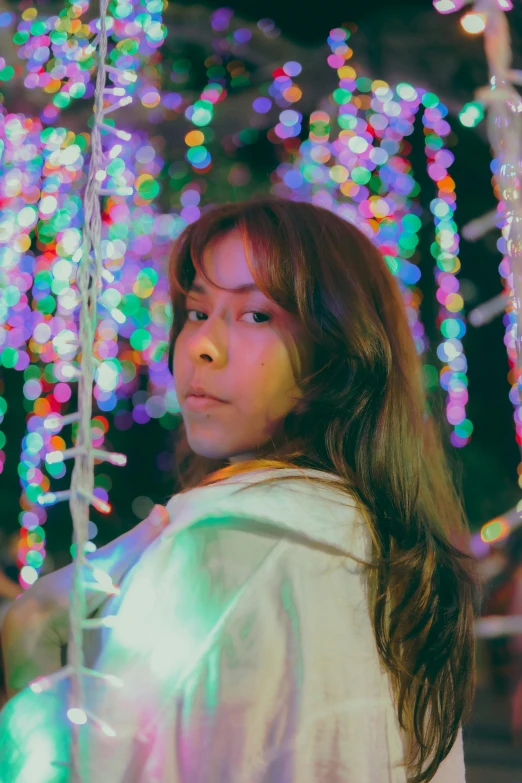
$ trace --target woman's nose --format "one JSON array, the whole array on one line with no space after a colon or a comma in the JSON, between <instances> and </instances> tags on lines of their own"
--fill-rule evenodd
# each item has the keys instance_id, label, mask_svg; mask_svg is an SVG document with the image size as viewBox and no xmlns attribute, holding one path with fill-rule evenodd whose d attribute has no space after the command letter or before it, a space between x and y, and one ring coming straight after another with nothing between
<instances>
[{"instance_id":1,"label":"woman's nose","mask_svg":"<svg viewBox=\"0 0 522 783\"><path fill-rule=\"evenodd\" d=\"M216 365L222 366L227 362L227 351L223 339L212 333L208 330L199 330L197 334L193 335L188 347L190 359L196 364L203 364L211 362Z\"/></svg>"}]
</instances>

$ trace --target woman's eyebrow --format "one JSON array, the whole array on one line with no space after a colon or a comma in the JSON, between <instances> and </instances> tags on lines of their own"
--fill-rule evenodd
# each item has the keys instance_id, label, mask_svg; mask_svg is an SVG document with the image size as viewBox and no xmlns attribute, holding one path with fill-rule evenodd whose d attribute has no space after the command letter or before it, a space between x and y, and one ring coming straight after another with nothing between
<instances>
[{"instance_id":1,"label":"woman's eyebrow","mask_svg":"<svg viewBox=\"0 0 522 783\"><path fill-rule=\"evenodd\" d=\"M224 289L230 291L234 293L240 293L261 292L257 285L254 283L248 283L229 289ZM198 283L192 283L192 284L189 290L189 293L205 294L209 292L207 287Z\"/></svg>"}]
</instances>

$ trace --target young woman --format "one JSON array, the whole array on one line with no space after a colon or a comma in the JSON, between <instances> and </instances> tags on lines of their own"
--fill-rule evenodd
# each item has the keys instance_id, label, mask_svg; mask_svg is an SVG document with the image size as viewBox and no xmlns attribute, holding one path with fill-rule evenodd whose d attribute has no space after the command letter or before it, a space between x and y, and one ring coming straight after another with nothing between
<instances>
[{"instance_id":1,"label":"young woman","mask_svg":"<svg viewBox=\"0 0 522 783\"><path fill-rule=\"evenodd\" d=\"M475 682L473 625L476 590L472 562L455 544L466 536L466 523L423 392L421 370L397 284L366 235L331 212L309 204L268 198L212 208L183 232L175 246L169 267L173 312L171 353L183 424L176 450L178 493L137 528L93 556L120 582L121 593L102 604L98 593L91 595L90 613L114 617L114 628L87 633L86 658L100 672L122 678L123 688L86 676L84 706L90 713L82 748L87 780L133 783L406 783L465 783L461 727L471 708ZM39 694L26 686L32 677L59 669L59 647L67 638L67 598L71 567L39 580L8 613L3 635L8 683L12 697L0 719L0 780L24 781L36 767L47 781L68 781L70 726L65 718L66 678ZM46 749L35 761L35 746Z\"/></svg>"}]
</instances>

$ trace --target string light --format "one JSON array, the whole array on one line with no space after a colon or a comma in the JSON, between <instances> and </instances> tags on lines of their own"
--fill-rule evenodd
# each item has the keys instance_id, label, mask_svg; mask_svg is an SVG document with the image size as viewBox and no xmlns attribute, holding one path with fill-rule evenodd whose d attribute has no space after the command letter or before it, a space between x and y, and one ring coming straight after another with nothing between
<instances>
[{"instance_id":1,"label":"string light","mask_svg":"<svg viewBox=\"0 0 522 783\"><path fill-rule=\"evenodd\" d=\"M494 191L499 201L498 210L474 221L466 227L467 236L472 242L497 225L502 225L502 235L497 244L499 250L503 255L499 270L504 288L501 296L476 308L472 319L477 326L486 322L505 307L504 323L506 331L504 339L510 368L508 378L511 387L509 395L513 408L517 444L522 449L522 250L521 171L519 142L522 131L520 116L522 109L522 99L513 85L520 84L520 72L511 69L512 54L510 35L505 13L513 8L511 0L485 0L476 7L487 12L468 14L464 17L468 31L485 32L485 46L490 78L488 86L479 88L476 92L477 103L468 104L463 115L469 115L471 106L480 114L484 105L488 110L488 133L494 156L491 168L494 175ZM515 523L520 525L521 503L501 520L494 520L481 530L482 542L504 538ZM522 486L522 461L517 468L519 486Z\"/></svg>"},{"instance_id":2,"label":"string light","mask_svg":"<svg viewBox=\"0 0 522 783\"><path fill-rule=\"evenodd\" d=\"M475 127L483 119L484 115L482 104L477 101L467 103L459 113L460 122L466 127Z\"/></svg>"},{"instance_id":3,"label":"string light","mask_svg":"<svg viewBox=\"0 0 522 783\"><path fill-rule=\"evenodd\" d=\"M464 0L434 0L433 4L435 8L439 13L444 14L453 12L460 9L464 4Z\"/></svg>"},{"instance_id":4,"label":"string light","mask_svg":"<svg viewBox=\"0 0 522 783\"><path fill-rule=\"evenodd\" d=\"M460 291L458 276L460 270L459 249L459 236L454 217L456 207L455 184L447 171L454 159L453 154L444 147L444 138L448 136L451 129L445 118L448 109L432 93L426 93L423 97L424 110L423 121L426 140L427 169L430 177L437 185L437 197L431 202L430 209L434 217L435 227L435 241L431 247L431 252L436 261L435 276L437 283L436 298L440 305L437 320L443 339L437 348L437 354L443 366L440 372L440 384L447 391L446 404L446 416L453 429L449 439L454 447L463 447L469 442L473 429L472 422L465 416L468 396L467 362L464 353L462 339L467 332L464 314L464 301Z\"/></svg>"},{"instance_id":5,"label":"string light","mask_svg":"<svg viewBox=\"0 0 522 783\"><path fill-rule=\"evenodd\" d=\"M462 28L468 33L474 35L484 32L486 25L486 18L484 14L475 12L471 12L465 14L460 21Z\"/></svg>"},{"instance_id":6,"label":"string light","mask_svg":"<svg viewBox=\"0 0 522 783\"><path fill-rule=\"evenodd\" d=\"M453 182L446 171L454 156L444 148L443 139L451 130L445 119L447 108L432 94L403 82L393 89L386 82L361 76L345 60L352 55L348 45L349 31L338 27L330 32L329 42L332 53L327 60L339 77L339 87L332 95L331 105L337 105L338 137L331 140L332 117L325 109L311 113L309 138L300 145L298 158L279 165L277 171L280 181L273 186L274 192L289 197L311 200L335 211L364 230L380 249L402 292L413 337L419 354L423 354L428 346L425 330L419 316L419 307L422 297L418 284L420 280L417 249L421 210L417 200L419 189L407 157L410 147L405 137L412 133L417 112L422 107L429 175L437 184L437 198L431 202L436 234L432 252L437 262L435 274L439 285L437 296L441 309L437 321L444 338L437 351L443 366L439 380L447 395L446 415L453 426L450 442L459 448L469 442L473 426L465 414L467 398L467 367L461 339L466 332L462 312L464 302L458 291L458 235L453 218L456 205ZM437 369L426 362L424 366L426 383L430 389L436 383ZM277 141L277 125L272 138Z\"/></svg>"}]
</instances>

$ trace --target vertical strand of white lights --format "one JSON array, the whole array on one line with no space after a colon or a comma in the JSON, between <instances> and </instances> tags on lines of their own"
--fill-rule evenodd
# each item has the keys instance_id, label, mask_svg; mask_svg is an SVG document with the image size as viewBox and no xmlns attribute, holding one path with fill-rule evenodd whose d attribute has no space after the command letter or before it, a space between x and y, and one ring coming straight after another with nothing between
<instances>
[{"instance_id":1,"label":"vertical strand of white lights","mask_svg":"<svg viewBox=\"0 0 522 783\"><path fill-rule=\"evenodd\" d=\"M74 783L82 783L84 779L81 751L80 732L85 719L82 669L84 664L83 653L83 633L84 623L87 618L84 573L85 547L88 537L89 506L94 493L94 458L92 449L91 426L93 382L94 378L93 346L97 321L97 301L102 289L101 234L100 187L97 172L103 170L103 157L100 128L103 122L104 90L106 77L105 64L107 49L106 15L109 0L100 0L100 37L98 45L98 66L94 105L94 121L91 139L91 155L84 200L84 226L82 256L78 271L77 283L80 297L80 313L79 336L82 352L78 385L78 403L80 416L76 447L80 450L76 456L71 479L70 507L76 544L73 587L70 602L70 629L68 649L68 664L71 670L68 716L72 717L71 772Z\"/></svg>"},{"instance_id":2,"label":"vertical strand of white lights","mask_svg":"<svg viewBox=\"0 0 522 783\"><path fill-rule=\"evenodd\" d=\"M506 13L514 7L511 0L434 0L434 6L441 13L452 13L471 3L473 9L460 20L463 27L469 33L484 32L484 44L489 72L489 84L476 91L476 100L487 108L487 131L496 164L495 173L500 203L498 212L489 213L466 226L463 235L472 241L478 239L496 225L503 223L502 230L506 253L507 273L507 287L503 294L477 308L470 315L470 322L478 326L485 323L505 308L510 318L505 340L509 355L516 354L516 364L510 398L515 408L515 419L518 443L521 448L522 372L522 192L521 184L522 170L522 98L514 85L522 85L522 72L511 69L512 59L511 39ZM505 537L512 528L521 524L522 502L504 516L505 523L499 536L491 537L489 532L496 520L485 524L481 531L482 540L489 542Z\"/></svg>"},{"instance_id":3,"label":"vertical strand of white lights","mask_svg":"<svg viewBox=\"0 0 522 783\"><path fill-rule=\"evenodd\" d=\"M513 369L513 382L510 398L515 408L514 412L517 440L520 448L522 372L522 197L521 187L522 167L522 99L513 84L520 83L520 74L511 70L512 56L510 32L505 11L511 8L502 0L479 0L472 11L482 15L485 21L484 44L489 70L490 84L476 91L476 97L487 109L487 132L496 163L495 173L501 204L501 213L504 225L502 230L508 267L506 297L504 303L509 317L505 340L508 353L515 347L516 363ZM508 528L520 526L520 502ZM488 522L481 531L483 539L487 539L491 527ZM519 465L519 484L521 470ZM505 536L509 530L503 530Z\"/></svg>"},{"instance_id":4,"label":"vertical strand of white lights","mask_svg":"<svg viewBox=\"0 0 522 783\"><path fill-rule=\"evenodd\" d=\"M488 107L487 120L488 135L496 161L495 179L497 183L503 227L502 231L506 256L501 266L502 270L507 262L506 290L507 296L504 300L507 313L505 342L511 366L509 378L511 383L510 399L514 407L514 417L517 442L522 453L522 206L521 178L522 174L522 99L514 84L521 84L520 72L511 71L512 55L510 32L505 12L494 3L487 6L486 25L484 32L484 44L489 67L490 85L477 91L477 98ZM519 487L522 481L522 462L518 465ZM520 525L519 513L514 525ZM520 502L517 506L517 513L522 510Z\"/></svg>"},{"instance_id":5,"label":"vertical strand of white lights","mask_svg":"<svg viewBox=\"0 0 522 783\"><path fill-rule=\"evenodd\" d=\"M70 600L70 627L67 665L56 674L40 678L31 684L32 690L39 694L61 679L68 678L70 682L67 716L72 726L70 757L68 762L56 760L55 765L71 767L69 779L73 783L87 783L86 768L82 758L81 727L89 722L109 737L116 733L105 721L91 712L85 704L84 677L93 677L104 680L108 686L121 687L123 683L117 677L104 675L84 665L83 630L110 626L113 618L87 619L87 592L92 590L112 595L118 592L109 574L94 567L86 557L90 505L105 513L111 507L94 495L94 460L104 460L119 466L126 465L126 456L93 448L91 430L93 385L95 368L98 363L93 354L98 317L97 312L104 279L112 277L103 267L101 254L102 228L100 197L109 192L100 186L105 178L101 131L114 133L119 139L128 140L130 135L104 123L104 115L131 102L130 95L106 107L107 94L122 95L123 87L116 92L106 87L107 73L116 70L106 64L108 44L106 22L109 0L100 0L99 34L96 38L98 66L94 103L94 120L91 138L91 156L84 197L84 225L82 251L77 277L77 283L80 302L79 327L79 343L82 351L78 379L78 412L63 417L51 414L45 424L48 429L60 429L67 424L78 423L75 446L62 452L61 459L74 458L70 491L50 492L37 499L43 505L50 505L63 500L69 500L76 546L73 568L73 584ZM117 71L127 84L135 80L135 73Z\"/></svg>"},{"instance_id":6,"label":"vertical strand of white lights","mask_svg":"<svg viewBox=\"0 0 522 783\"><path fill-rule=\"evenodd\" d=\"M486 18L484 41L490 76L490 85L477 91L477 97L488 106L487 125L489 138L498 166L496 176L504 208L506 249L512 280L511 297L516 316L517 381L520 393L522 362L522 204L521 199L522 153L522 101L520 95L513 85L513 74L510 70L512 55L509 27L505 13L494 0L480 0L476 5L477 13L483 12Z\"/></svg>"}]
</instances>

